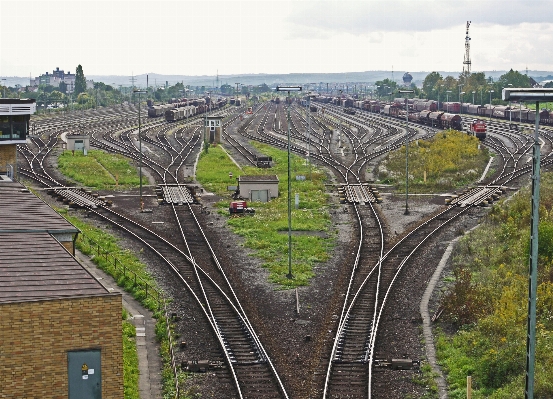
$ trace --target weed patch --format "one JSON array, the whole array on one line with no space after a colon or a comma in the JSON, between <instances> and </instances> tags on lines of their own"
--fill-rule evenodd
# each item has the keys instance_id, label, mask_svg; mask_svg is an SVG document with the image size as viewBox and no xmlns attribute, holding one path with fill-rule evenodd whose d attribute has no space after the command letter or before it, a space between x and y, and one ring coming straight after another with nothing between
<instances>
[{"instance_id":1,"label":"weed patch","mask_svg":"<svg viewBox=\"0 0 553 399\"><path fill-rule=\"evenodd\" d=\"M140 185L140 180L136 168L130 164L130 160L118 154L107 153L99 150L91 150L86 157L82 152L77 152L73 155L71 151L66 151L61 154L58 159L58 166L60 170L64 175L85 186L98 189L113 189L117 187L126 188Z\"/></svg>"},{"instance_id":2,"label":"weed patch","mask_svg":"<svg viewBox=\"0 0 553 399\"><path fill-rule=\"evenodd\" d=\"M287 187L288 183L287 170L287 153L262 144L253 143L264 155L273 157L273 167L269 169L261 169L253 167L238 168L220 147L211 148L208 153L202 153L197 170L197 179L202 183L203 187L216 193L224 198L217 206L221 214L228 214L227 210L232 197L226 186L237 182L229 179L229 171L235 178L241 175L252 175L273 174L278 176L280 196L266 203L258 202L251 204L256 210L255 215L238 218L229 218L228 224L233 231L244 238L246 247L250 248L263 262L262 266L270 271L270 280L282 288L290 288L308 284L313 275L313 265L328 260L335 241L333 235L329 233L330 217L328 210L328 198L324 188L325 176L320 170L306 164L304 159L291 155L291 196L299 195L299 206L291 211L292 228L293 232L304 231L306 235L292 235L292 269L293 279L286 278L288 271L288 235ZM296 180L297 175L305 176L306 180Z\"/></svg>"},{"instance_id":3,"label":"weed patch","mask_svg":"<svg viewBox=\"0 0 553 399\"><path fill-rule=\"evenodd\" d=\"M447 371L451 399L466 397L465 381L469 374L473 378L473 398L487 398L502 399L523 397L526 359L526 334L531 201L530 189L526 188L507 201L495 205L483 224L462 239L455 250L454 257L453 287L444 298L445 309L442 317L457 325L458 331L451 336L442 333L438 340L438 356ZM553 397L553 256L553 214L550 210L553 203L553 174L544 172L541 181L538 261L537 322L536 328L535 395L542 398Z\"/></svg>"},{"instance_id":4,"label":"weed patch","mask_svg":"<svg viewBox=\"0 0 553 399\"><path fill-rule=\"evenodd\" d=\"M481 176L489 159L488 150L484 147L479 148L479 140L472 136L453 130L449 130L436 135L430 140L419 140L409 144L409 187L414 192L428 193L446 191L471 184ZM378 166L378 177L382 183L396 184L398 191L405 190L406 168L406 147L402 148L396 151L389 153L384 161Z\"/></svg>"}]
</instances>

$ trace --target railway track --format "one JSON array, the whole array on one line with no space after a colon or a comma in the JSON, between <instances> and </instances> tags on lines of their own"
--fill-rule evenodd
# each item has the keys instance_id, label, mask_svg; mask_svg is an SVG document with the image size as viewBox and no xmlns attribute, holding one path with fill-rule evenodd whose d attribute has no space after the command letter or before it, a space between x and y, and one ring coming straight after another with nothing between
<instances>
[{"instance_id":1,"label":"railway track","mask_svg":"<svg viewBox=\"0 0 553 399\"><path fill-rule=\"evenodd\" d=\"M361 398L386 397L385 391L386 381L381 381L374 375L375 361L375 354L383 337L379 337L379 323L386 309L387 301L401 276L403 269L409 267L409 262L425 242L445 226L471 209L469 208L451 207L428 220L403 238L377 260L372 267L365 267L365 271L352 276L353 288L345 301L344 310L341 317L325 382L324 398L335 398L350 397ZM361 257L361 250L357 257Z\"/></svg>"},{"instance_id":2,"label":"railway track","mask_svg":"<svg viewBox=\"0 0 553 399\"><path fill-rule=\"evenodd\" d=\"M186 288L204 314L212 328L215 339L219 342L228 371L235 383L237 398L288 398L283 385L225 274L223 268L205 235L193 211L193 204L183 207L170 206L179 227L181 241L180 245L175 242L175 236L165 237L114 211L105 207L89 211L140 241L155 254L171 269L175 276ZM187 226L186 231L181 226Z\"/></svg>"},{"instance_id":3,"label":"railway track","mask_svg":"<svg viewBox=\"0 0 553 399\"><path fill-rule=\"evenodd\" d=\"M397 285L410 283L402 280L402 271L406 270L423 245L446 226L472 212L475 200L462 207L450 207L426 222L391 248L386 250L386 227L379 217L378 207L372 205L358 189L364 182L368 165L387 152L401 147L408 140L421 139L433 134L435 130L360 111L354 116L345 114L338 108L329 107L324 115L310 115L311 125L309 130L305 114L293 106L291 110L290 134L292 141L292 151L332 170L344 191L354 192L360 203L351 206L357 222L357 249L354 262L348 266L350 275L347 292L335 294L343 298L331 352L317 363L318 377L313 380L314 397L336 398L341 397L369 398L386 397L385 383L390 371L381 367L403 356L385 348L386 335L378 328L387 314L387 305ZM140 241L161 259L200 309L211 329L212 339L219 343L221 360L224 366L220 373L233 382L236 397L288 397L284 386L293 385L294 376L287 376L283 381L265 350L229 281L239 277L232 275L232 266L218 260L217 248L213 249L198 223L197 206L184 199L162 207L165 213L172 213L175 227L164 229L172 233L167 236L141 225L127 215L120 214L102 204L84 205L87 209ZM144 125L142 138L143 154L138 149L137 123L117 123L117 117L133 117L130 108L127 113L117 115L107 112L81 119L79 123L94 126L92 133L94 145L107 151L124 154L149 169L160 188L174 186L182 188L187 166L194 163L194 159L202 145L200 121L168 125L157 120ZM237 114L224 119L223 139L232 147L239 162L254 165L259 154L245 142L253 139L283 149L287 148L288 121L284 106L266 102L255 109L251 117L241 120ZM488 182L486 187L504 185L529 173L531 166L527 161L532 142L513 132L503 134L500 128L485 141L502 157L502 169ZM20 152L29 167L19 170L50 188L60 185L44 169L44 162L64 131L59 126L43 123L40 130L47 141L38 138L27 148L21 147ZM551 139L543 132L545 146L550 146ZM544 158L544 166L551 162L548 153ZM230 271L232 278L225 276Z\"/></svg>"},{"instance_id":4,"label":"railway track","mask_svg":"<svg viewBox=\"0 0 553 399\"><path fill-rule=\"evenodd\" d=\"M233 380L237 398L288 398L286 391L272 363L225 274L224 269L202 229L193 209L196 205L188 203L186 207L170 205L175 223L175 231L179 231L180 244L175 245L178 236L165 237L122 214L99 204L80 201L80 206L86 208L89 215L95 215L141 243L160 259L174 274L202 310L220 346L229 379ZM155 172L160 183L167 188L168 182L179 184L179 170L193 155L193 148L197 147L199 135L196 128L192 138L185 139L182 130L169 140L167 126L148 128L149 134L142 137L148 144L157 148L167 162L166 166L143 153L141 158L137 147L130 137L135 127L125 127L115 134L108 128L97 128L92 135L94 144L109 151L121 153L135 160L139 158ZM49 143L38 142L40 157L31 156L32 150L23 150L30 168L28 176L50 187L62 186L54 179L36 172L44 168L40 166L57 141L59 133L52 134Z\"/></svg>"}]
</instances>

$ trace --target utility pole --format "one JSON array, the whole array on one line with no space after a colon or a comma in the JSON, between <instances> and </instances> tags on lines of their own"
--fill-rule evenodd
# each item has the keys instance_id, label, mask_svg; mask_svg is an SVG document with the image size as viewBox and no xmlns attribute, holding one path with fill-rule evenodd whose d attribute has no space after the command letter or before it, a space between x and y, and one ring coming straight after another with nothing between
<instances>
[{"instance_id":1,"label":"utility pole","mask_svg":"<svg viewBox=\"0 0 553 399\"><path fill-rule=\"evenodd\" d=\"M310 176L310 180L312 179L311 172L311 168L310 161L309 156L310 158L310 145L311 147L310 140L311 120L310 116L311 110L310 103L311 97L311 93L308 93L307 103L308 123L308 129L307 133L308 139L307 160Z\"/></svg>"},{"instance_id":2,"label":"utility pole","mask_svg":"<svg viewBox=\"0 0 553 399\"><path fill-rule=\"evenodd\" d=\"M132 74L130 79L129 79L131 82L131 91L134 91L135 89L135 83L136 77L135 79L134 74ZM130 102L130 97L129 99L129 104Z\"/></svg>"}]
</instances>

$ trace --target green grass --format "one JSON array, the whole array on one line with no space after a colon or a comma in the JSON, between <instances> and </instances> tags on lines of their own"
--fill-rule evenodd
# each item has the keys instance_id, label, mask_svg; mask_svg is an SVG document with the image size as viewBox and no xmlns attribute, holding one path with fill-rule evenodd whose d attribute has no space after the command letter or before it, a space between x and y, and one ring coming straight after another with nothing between
<instances>
[{"instance_id":1,"label":"green grass","mask_svg":"<svg viewBox=\"0 0 553 399\"><path fill-rule=\"evenodd\" d=\"M123 321L123 364L124 386L124 399L140 399L138 384L139 377L138 362L138 356L136 346L136 329L129 321Z\"/></svg>"},{"instance_id":2,"label":"green grass","mask_svg":"<svg viewBox=\"0 0 553 399\"><path fill-rule=\"evenodd\" d=\"M82 152L78 151L73 155L71 151L65 151L58 157L58 166L60 170L64 175L85 186L98 189L105 189L126 188L140 185L140 180L136 168L132 166L129 159L117 154L108 153L98 150L90 150L85 157ZM145 179L143 175L143 184Z\"/></svg>"},{"instance_id":3,"label":"green grass","mask_svg":"<svg viewBox=\"0 0 553 399\"><path fill-rule=\"evenodd\" d=\"M422 362L419 372L413 376L413 382L418 385L424 387L426 392L421 396L417 396L418 399L438 399L438 387L436 381L436 373L433 372L431 366L428 362ZM409 395L404 398L414 398L414 396Z\"/></svg>"},{"instance_id":4,"label":"green grass","mask_svg":"<svg viewBox=\"0 0 553 399\"><path fill-rule=\"evenodd\" d=\"M436 134L431 140L419 140L409 144L409 187L412 192L429 193L446 191L462 187L472 183L480 177L489 160L489 151L483 146L478 148L479 140L474 137L458 131L450 130ZM378 166L378 176L381 183L394 184L399 191L405 191L406 156L405 146L396 151L389 153L384 161Z\"/></svg>"},{"instance_id":5,"label":"green grass","mask_svg":"<svg viewBox=\"0 0 553 399\"><path fill-rule=\"evenodd\" d=\"M530 245L531 193L527 187L505 202L494 206L482 225L461 240L454 253L453 262L455 282L443 300L444 307L443 318L459 328L454 335L441 334L437 345L439 358L447 374L450 387L450 399L466 398L466 377L471 374L473 382L473 398L511 399L524 397L524 388L528 283L528 269ZM538 285L537 300L535 398L553 398L553 211L553 173L543 173L541 178L539 236L538 255Z\"/></svg>"},{"instance_id":6,"label":"green grass","mask_svg":"<svg viewBox=\"0 0 553 399\"><path fill-rule=\"evenodd\" d=\"M280 196L266 203L256 202L247 205L256 209L255 215L228 219L228 224L233 231L244 238L246 247L254 251L255 255L262 260L262 266L270 271L270 280L282 288L289 288L306 285L314 275L313 266L328 260L336 239L330 230L330 218L328 208L328 199L324 185L325 177L321 171L311 166L311 172L304 159L292 155L291 159L292 227L293 232L302 231L309 233L292 236L292 269L293 279L288 279L288 254L287 153L265 145L255 143L261 153L273 158L273 166L270 170L251 167L238 168L220 146L211 148L207 153L202 153L197 170L197 178L206 190L216 193L224 198L218 205L220 214L228 216L228 207L231 200L231 192L227 191L227 186L236 184L236 178L241 175L253 175L270 174L278 176ZM295 209L295 193L299 194L299 208ZM298 181L294 178L298 175L306 176L306 180ZM233 180L229 179L229 172L233 172Z\"/></svg>"},{"instance_id":7,"label":"green grass","mask_svg":"<svg viewBox=\"0 0 553 399\"><path fill-rule=\"evenodd\" d=\"M82 231L87 239L91 239L95 244L91 249L90 244L81 234L76 243L78 249L86 255L94 255L93 261L103 270L116 278L117 284L129 292L146 307L151 310L157 310L157 302L150 296L146 296L146 292L144 286L140 284L134 284L134 278L128 277L126 279L122 272L124 267L127 272L127 276L131 275L129 272L135 273L141 281L146 282L149 286L159 290L156 282L152 276L147 272L146 267L133 252L120 246L116 237L103 230L97 228L68 213L67 210L58 210L67 220ZM96 244L101 248L101 253L109 253L107 259L104 255L97 256ZM114 265L113 258L117 258L117 265Z\"/></svg>"}]
</instances>

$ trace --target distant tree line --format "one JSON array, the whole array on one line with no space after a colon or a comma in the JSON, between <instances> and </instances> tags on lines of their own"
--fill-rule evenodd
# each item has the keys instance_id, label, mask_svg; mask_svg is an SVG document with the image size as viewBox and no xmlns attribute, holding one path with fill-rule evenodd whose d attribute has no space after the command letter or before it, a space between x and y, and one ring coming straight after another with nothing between
<instances>
[{"instance_id":1,"label":"distant tree line","mask_svg":"<svg viewBox=\"0 0 553 399\"><path fill-rule=\"evenodd\" d=\"M425 78L421 87L416 87L414 83L407 87L401 86L396 82L389 79L384 79L376 82L369 90L373 96L384 99L392 99L396 97L404 97L397 91L402 88L407 88L415 91L411 96L439 101L461 101L465 103L486 104L490 102L495 105L506 103L501 100L502 89L508 87L532 87L533 79L512 69L494 81L491 77L486 77L483 72L460 74L458 78L451 76L443 76L438 72L431 72ZM96 82L93 88L87 88L85 75L82 66L78 65L76 69L74 92L69 94L67 84L63 82L57 87L41 84L36 92L29 91L28 87L18 94L21 98L35 98L39 107L72 107L76 109L81 109L120 104L127 102L137 103L132 87L125 87ZM142 96L142 100L150 99L156 102L167 102L171 99L198 96L205 96L209 92L212 96L240 94L248 98L253 95L259 95L273 92L267 84L234 86L229 84L223 84L215 90L204 86L184 85L181 81L175 84L148 88L148 93ZM7 97L17 95L4 87ZM553 82L549 82L543 87L553 87Z\"/></svg>"},{"instance_id":2,"label":"distant tree line","mask_svg":"<svg viewBox=\"0 0 553 399\"><path fill-rule=\"evenodd\" d=\"M423 82L422 88L422 92L425 97L429 99L444 101L461 101L465 103L473 103L481 105L490 103L494 105L505 104L502 100L502 89L511 87L526 88L532 87L533 80L527 76L512 69L501 76L494 82L491 77L486 77L483 72L473 73L463 73L456 79L452 76L446 76L445 78L437 72L433 72L427 75Z\"/></svg>"}]
</instances>

